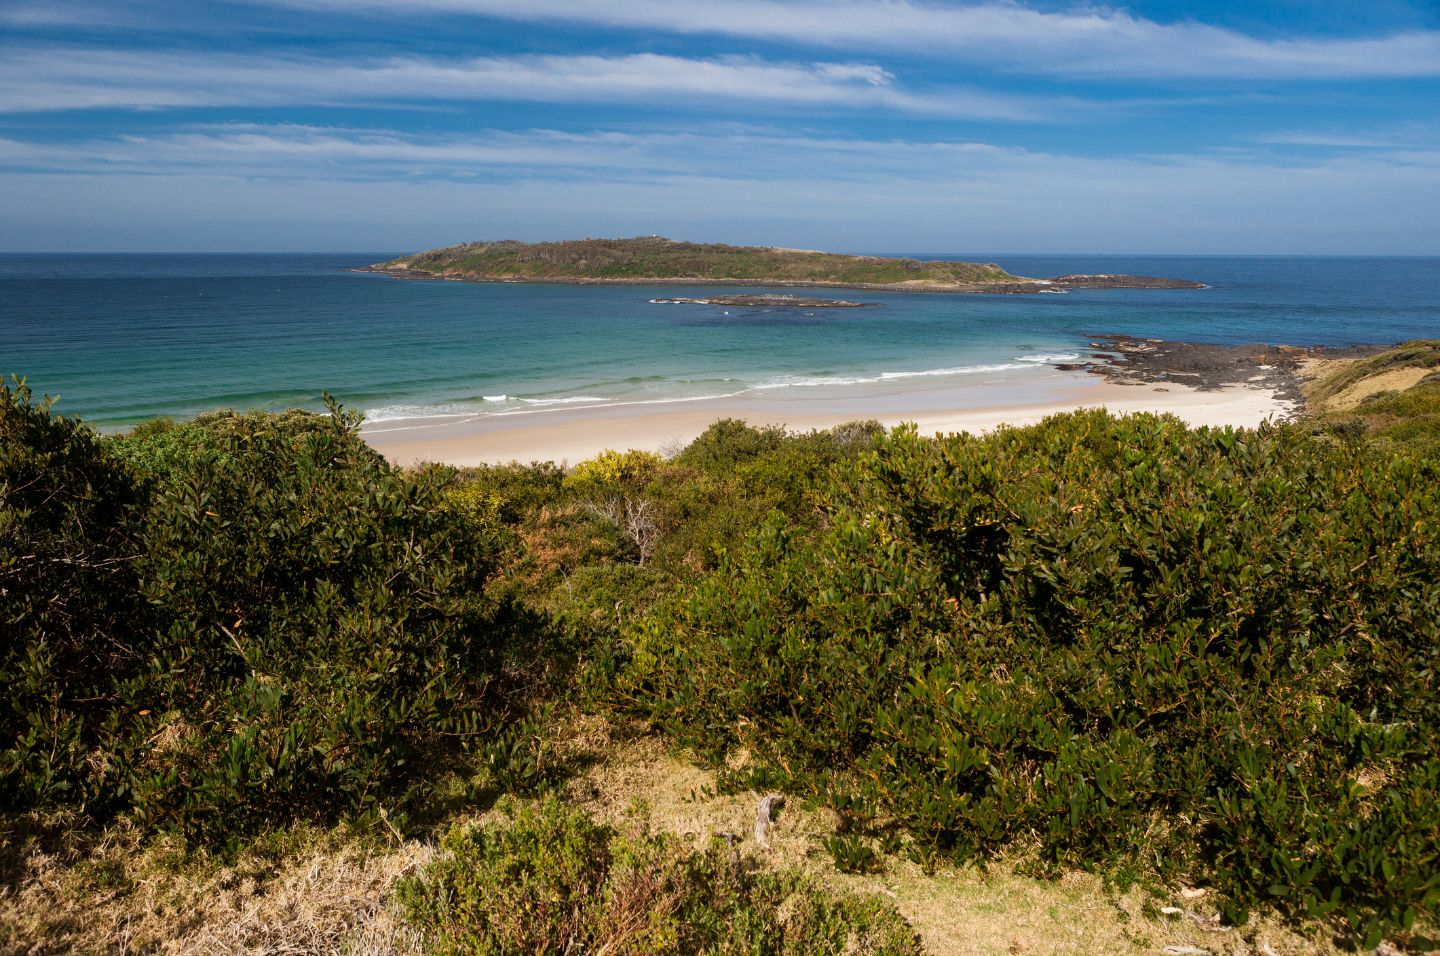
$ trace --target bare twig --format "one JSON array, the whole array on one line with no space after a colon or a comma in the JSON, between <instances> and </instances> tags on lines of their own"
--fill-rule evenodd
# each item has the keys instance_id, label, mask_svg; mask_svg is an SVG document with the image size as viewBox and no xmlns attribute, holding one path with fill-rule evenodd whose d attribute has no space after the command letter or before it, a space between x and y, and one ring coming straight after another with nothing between
<instances>
[{"instance_id":1,"label":"bare twig","mask_svg":"<svg viewBox=\"0 0 1440 956\"><path fill-rule=\"evenodd\" d=\"M636 548L639 566L644 566L655 550L659 535L656 503L649 499L624 496L612 496L598 501L588 500L581 505L591 514L614 525Z\"/></svg>"}]
</instances>

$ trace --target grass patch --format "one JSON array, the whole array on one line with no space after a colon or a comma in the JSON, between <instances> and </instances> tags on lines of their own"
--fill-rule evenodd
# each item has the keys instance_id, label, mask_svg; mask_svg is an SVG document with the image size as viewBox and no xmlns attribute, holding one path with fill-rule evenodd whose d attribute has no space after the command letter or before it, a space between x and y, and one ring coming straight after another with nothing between
<instances>
[{"instance_id":1,"label":"grass patch","mask_svg":"<svg viewBox=\"0 0 1440 956\"><path fill-rule=\"evenodd\" d=\"M1348 362L1316 379L1306 389L1308 401L1319 408L1365 380L1385 373L1408 368L1440 369L1440 340L1415 340L1369 357Z\"/></svg>"},{"instance_id":2,"label":"grass patch","mask_svg":"<svg viewBox=\"0 0 1440 956\"><path fill-rule=\"evenodd\" d=\"M0 890L0 953L33 956L130 953L349 953L353 956L407 956L421 953L416 932L397 917L389 900L396 879L429 860L434 847L417 841L386 845L349 827L325 831L309 827L273 831L262 840L224 858L195 854L174 838L147 838L134 826L117 825L97 834L73 829L57 839L38 839L14 818L0 825L0 841L9 855L5 884Z\"/></svg>"},{"instance_id":3,"label":"grass patch","mask_svg":"<svg viewBox=\"0 0 1440 956\"><path fill-rule=\"evenodd\" d=\"M121 827L95 837L73 829L59 844L32 840L13 830L0 830L0 845L13 852L0 900L0 953L152 953L339 952L357 956L409 956L430 951L422 932L406 919L394 896L397 878L416 874L433 857L433 845L412 841L392 846L355 830L318 831L304 828L276 833L227 860L198 857L173 840L141 842L135 829ZM1240 932L1220 937L1158 912L1170 903L1205 908L1176 894L1152 897L1137 887L1108 887L1092 875L1072 871L1042 879L1024 875L1018 861L998 860L982 868L942 866L931 873L907 859L885 856L883 872L854 875L838 871L823 843L836 829L832 813L794 801L777 817L768 851L745 853L747 862L774 872L803 872L809 882L840 896L864 896L895 907L915 930L926 953L1077 956L1099 953L1151 956L1163 945L1204 945L1225 953L1330 954L1339 952L1311 927L1298 932L1269 920L1255 920ZM563 783L563 801L618 832L635 832L636 821L687 848L702 849L717 833L747 833L755 812L756 794L715 793L715 777L636 725L579 717L553 731L568 763L584 768ZM503 827L504 810L492 809L478 819ZM452 820L477 822L462 810ZM63 820L51 820L47 829L65 828Z\"/></svg>"},{"instance_id":4,"label":"grass patch","mask_svg":"<svg viewBox=\"0 0 1440 956\"><path fill-rule=\"evenodd\" d=\"M1369 358L1340 363L1331 371L1325 371L1307 387L1308 413L1303 422L1315 433L1350 440L1366 440L1386 446L1432 456L1440 451L1440 340L1422 340L1407 343Z\"/></svg>"},{"instance_id":5,"label":"grass patch","mask_svg":"<svg viewBox=\"0 0 1440 956\"><path fill-rule=\"evenodd\" d=\"M672 954L709 953L918 955L921 951L916 935L894 909L879 902L835 894L795 874L764 873L723 842L715 841L700 851L690 851L671 835L623 832L595 822L552 799L535 808L520 808L507 823L453 831L442 841L443 854L400 886L399 897L410 921L424 931L429 949L444 954L566 953L570 952Z\"/></svg>"}]
</instances>

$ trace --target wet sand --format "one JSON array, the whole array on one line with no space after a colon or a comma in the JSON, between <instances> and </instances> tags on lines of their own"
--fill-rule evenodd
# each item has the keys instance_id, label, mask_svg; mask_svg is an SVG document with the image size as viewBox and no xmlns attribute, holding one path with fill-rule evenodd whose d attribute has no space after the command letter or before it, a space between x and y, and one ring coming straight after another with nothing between
<instances>
[{"instance_id":1,"label":"wet sand","mask_svg":"<svg viewBox=\"0 0 1440 956\"><path fill-rule=\"evenodd\" d=\"M983 432L1003 425L1026 426L1058 412L1102 406L1117 414L1146 411L1172 413L1194 426L1252 426L1293 413L1296 403L1257 382L1202 389L1173 382L1123 383L1075 369L1040 368L1013 376L927 384L821 387L781 392L752 391L738 396L682 402L617 404L478 416L388 421L365 426L362 433L368 442L398 465L435 461L460 466L515 461L579 462L607 449L677 450L719 419L738 418L755 425L782 425L795 430L825 428L855 420L875 419L888 426L913 421L922 433Z\"/></svg>"}]
</instances>

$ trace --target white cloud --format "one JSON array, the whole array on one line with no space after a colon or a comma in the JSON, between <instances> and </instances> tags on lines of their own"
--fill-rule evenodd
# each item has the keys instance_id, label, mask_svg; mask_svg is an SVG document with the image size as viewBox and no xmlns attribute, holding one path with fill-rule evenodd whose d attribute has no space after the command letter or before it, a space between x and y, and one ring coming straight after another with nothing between
<instances>
[{"instance_id":1,"label":"white cloud","mask_svg":"<svg viewBox=\"0 0 1440 956\"><path fill-rule=\"evenodd\" d=\"M421 179L447 179L472 176L480 172L512 174L543 170L592 178L673 175L801 179L818 174L852 178L884 173L932 175L937 169L956 169L965 164L1027 155L1024 151L971 142L911 142L826 138L745 127L712 126L667 133L520 131L487 130L440 137L387 131L289 125L219 124L197 126L162 134L133 134L64 142L42 142L0 138L0 167L52 172L86 173L111 172L166 176L200 171L234 176L368 180L406 176Z\"/></svg>"},{"instance_id":2,"label":"white cloud","mask_svg":"<svg viewBox=\"0 0 1440 956\"><path fill-rule=\"evenodd\" d=\"M97 4L88 0L11 0L0 9L0 23L21 28L80 25L93 26L112 26L134 24L136 12L119 2Z\"/></svg>"},{"instance_id":3,"label":"white cloud","mask_svg":"<svg viewBox=\"0 0 1440 956\"><path fill-rule=\"evenodd\" d=\"M913 92L901 88L890 73L873 64L772 62L750 57L696 59L661 55L480 57L460 59L400 57L364 62L292 58L267 55L116 51L91 48L10 49L0 61L0 113L101 108L147 109L229 105L274 106L305 104L410 103L512 100L679 105L691 106L737 103L845 110L887 110L943 116L995 119L1035 119L1046 107L1040 101L954 89Z\"/></svg>"},{"instance_id":4,"label":"white cloud","mask_svg":"<svg viewBox=\"0 0 1440 956\"><path fill-rule=\"evenodd\" d=\"M213 249L415 249L470 239L509 237L535 240L584 235L659 233L687 239L768 243L863 252L890 250L1002 250L1188 253L1343 253L1440 254L1440 227L1436 226L1435 167L1392 168L1383 163L1252 166L1234 163L1103 160L1077 162L1071 157L1036 157L922 181L876 177L863 184L827 176L803 180L688 176L560 181L542 177L516 182L452 182L247 180L228 176L22 175L0 172L0 191L10 198L0 233L0 249L168 250L194 248Z\"/></svg>"},{"instance_id":5,"label":"white cloud","mask_svg":"<svg viewBox=\"0 0 1440 956\"><path fill-rule=\"evenodd\" d=\"M569 22L687 34L714 34L854 50L957 55L1023 72L1108 77L1318 78L1440 76L1440 32L1417 30L1377 37L1261 39L1192 21L1163 24L1108 7L1079 5L1065 12L1040 11L1012 2L946 3L905 0L726 0L627 0L608 4L585 0L305 0L267 0L274 5L328 10L338 14L362 12L406 16L418 13L472 14L526 21Z\"/></svg>"},{"instance_id":6,"label":"white cloud","mask_svg":"<svg viewBox=\"0 0 1440 956\"><path fill-rule=\"evenodd\" d=\"M203 234L212 248L275 247L277 235L293 247L397 249L504 235L535 239L584 234L663 233L686 237L851 249L1003 249L1186 252L1311 252L1440 253L1440 151L1366 152L1337 157L1240 155L1087 157L968 142L859 140L789 135L780 130L714 127L671 133L486 132L462 137L426 138L396 132L273 126L211 127L68 144L0 140L0 190L9 197L0 248L72 247L78 234L93 248L183 248L185 237Z\"/></svg>"},{"instance_id":7,"label":"white cloud","mask_svg":"<svg viewBox=\"0 0 1440 956\"><path fill-rule=\"evenodd\" d=\"M1258 142L1272 145L1356 149L1401 149L1413 145L1405 140L1385 136L1359 135L1325 132L1311 132L1295 131L1269 134L1259 137Z\"/></svg>"},{"instance_id":8,"label":"white cloud","mask_svg":"<svg viewBox=\"0 0 1440 956\"><path fill-rule=\"evenodd\" d=\"M0 138L0 167L75 173L107 172L163 176L198 173L293 179L317 178L361 180L409 175L433 178L463 175L482 169L573 167L597 171L632 168L647 161L642 141L624 134L598 133L581 135L549 131L511 132L487 131L462 137L425 138L388 131L371 131L289 125L227 124L192 128L176 132L45 143Z\"/></svg>"},{"instance_id":9,"label":"white cloud","mask_svg":"<svg viewBox=\"0 0 1440 956\"><path fill-rule=\"evenodd\" d=\"M42 141L0 137L0 168L36 172L149 174L162 177L200 173L238 177L369 181L399 178L426 181L529 175L597 182L683 177L799 183L809 180L912 183L922 194L938 183L1008 178L1042 168L1081 184L1113 191L1131 189L1130 168L1206 171L1224 168L1241 175L1345 166L1361 162L1352 158L1278 157L1262 150L1226 149L1199 156L1160 154L1102 157L1050 153L980 142L937 140L878 140L802 134L781 129L713 124L669 132L492 130L438 136L396 131L278 124L205 124L160 133L130 134L73 141ZM1378 171L1420 166L1440 170L1440 150L1397 146L1368 154L1363 164ZM1103 186L1100 170L1118 177L1117 185ZM1271 138L1309 142L1304 136Z\"/></svg>"}]
</instances>

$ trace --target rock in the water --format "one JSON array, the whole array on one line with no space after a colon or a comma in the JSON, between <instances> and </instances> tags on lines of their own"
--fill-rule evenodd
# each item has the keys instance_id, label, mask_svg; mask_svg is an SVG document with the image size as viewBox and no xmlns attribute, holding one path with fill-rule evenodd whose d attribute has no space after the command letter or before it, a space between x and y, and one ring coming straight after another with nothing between
<instances>
[{"instance_id":1,"label":"rock in the water","mask_svg":"<svg viewBox=\"0 0 1440 956\"><path fill-rule=\"evenodd\" d=\"M657 298L649 301L658 304L698 304L739 307L798 308L861 308L873 306L877 303L861 303L844 300L815 299L783 294L739 294L711 296L702 298L674 297Z\"/></svg>"}]
</instances>

